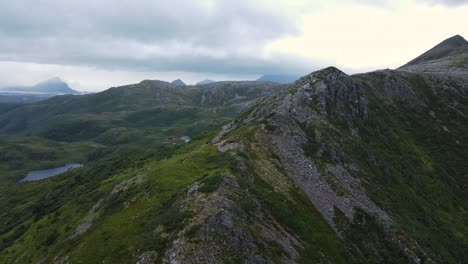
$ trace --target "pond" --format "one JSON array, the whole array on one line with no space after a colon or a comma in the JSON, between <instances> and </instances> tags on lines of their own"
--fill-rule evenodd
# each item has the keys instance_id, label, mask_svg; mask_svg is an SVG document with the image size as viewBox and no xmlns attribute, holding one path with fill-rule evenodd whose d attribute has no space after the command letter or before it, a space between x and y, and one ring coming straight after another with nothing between
<instances>
[{"instance_id":1,"label":"pond","mask_svg":"<svg viewBox=\"0 0 468 264\"><path fill-rule=\"evenodd\" d=\"M72 163L74 164L69 164L59 167L49 169L32 171L28 173L24 179L20 180L20 182L31 181L36 181L44 179L58 175L63 173L66 172L71 169L83 167L83 165L82 164Z\"/></svg>"},{"instance_id":2,"label":"pond","mask_svg":"<svg viewBox=\"0 0 468 264\"><path fill-rule=\"evenodd\" d=\"M189 136L183 136L179 139L181 139L186 143L188 143L193 139Z\"/></svg>"}]
</instances>

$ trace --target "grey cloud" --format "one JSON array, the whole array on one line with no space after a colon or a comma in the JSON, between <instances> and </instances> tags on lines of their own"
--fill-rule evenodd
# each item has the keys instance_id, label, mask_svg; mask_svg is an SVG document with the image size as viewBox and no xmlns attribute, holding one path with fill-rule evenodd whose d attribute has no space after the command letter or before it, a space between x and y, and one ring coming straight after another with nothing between
<instances>
[{"instance_id":1,"label":"grey cloud","mask_svg":"<svg viewBox=\"0 0 468 264\"><path fill-rule=\"evenodd\" d=\"M0 12L0 60L5 60L72 65L83 65L107 68L123 68L139 70L170 70L239 73L259 73L305 71L311 66L309 62L296 58L288 58L278 55L267 59L260 54L265 44L283 36L300 33L297 17L281 10L265 7L262 2L246 0L228 1L201 1L183 0L161 1L147 0L137 1L125 0L115 1L107 0L55 1L51 0L33 1L18 0L3 3Z\"/></svg>"},{"instance_id":2,"label":"grey cloud","mask_svg":"<svg viewBox=\"0 0 468 264\"><path fill-rule=\"evenodd\" d=\"M445 5L451 7L455 7L464 5L468 4L468 0L419 0L419 2L422 2L430 4L440 4Z\"/></svg>"},{"instance_id":3,"label":"grey cloud","mask_svg":"<svg viewBox=\"0 0 468 264\"><path fill-rule=\"evenodd\" d=\"M435 4L441 4L450 7L456 7L468 4L468 0L414 0L418 3L434 5ZM390 0L348 0L348 1L362 4L375 6L384 7L391 7L395 4L397 3L397 2Z\"/></svg>"},{"instance_id":4,"label":"grey cloud","mask_svg":"<svg viewBox=\"0 0 468 264\"><path fill-rule=\"evenodd\" d=\"M278 73L306 73L322 65L315 63L290 55L277 54L272 57L263 57L256 54L252 50L245 53L228 52L216 49L202 50L196 47L189 46L185 48L178 49L167 43L160 46L153 45L147 46L142 44L98 39L98 43L105 43L105 45L96 45L94 40L56 39L36 40L36 44L23 43L19 47L15 38L10 41L7 40L0 44L3 48L0 54L0 60L26 62L34 62L47 64L76 65L90 65L105 69L144 71L177 71L200 72L245 74ZM144 51L148 47L157 47L158 52ZM13 53L18 49L24 50L21 54Z\"/></svg>"}]
</instances>

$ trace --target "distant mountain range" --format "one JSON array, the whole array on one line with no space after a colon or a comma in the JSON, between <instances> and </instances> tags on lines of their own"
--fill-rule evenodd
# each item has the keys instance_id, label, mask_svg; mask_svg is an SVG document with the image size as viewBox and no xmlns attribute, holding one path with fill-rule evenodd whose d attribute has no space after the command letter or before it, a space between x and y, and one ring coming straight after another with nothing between
<instances>
[{"instance_id":1,"label":"distant mountain range","mask_svg":"<svg viewBox=\"0 0 468 264\"><path fill-rule=\"evenodd\" d=\"M257 81L267 81L272 82L285 84L288 83L292 83L300 78L300 76L298 75L290 75L272 74L266 74L257 79Z\"/></svg>"},{"instance_id":2,"label":"distant mountain range","mask_svg":"<svg viewBox=\"0 0 468 264\"><path fill-rule=\"evenodd\" d=\"M197 85L202 85L209 84L217 82L212 80L207 79L197 82Z\"/></svg>"},{"instance_id":3,"label":"distant mountain range","mask_svg":"<svg viewBox=\"0 0 468 264\"><path fill-rule=\"evenodd\" d=\"M68 84L63 81L59 78L56 77L51 79L41 82L33 86L13 86L0 88L0 102L31 102L43 100L56 95L73 94L81 94L81 93L69 87Z\"/></svg>"},{"instance_id":4,"label":"distant mountain range","mask_svg":"<svg viewBox=\"0 0 468 264\"><path fill-rule=\"evenodd\" d=\"M70 88L67 83L56 77L42 82L30 87L24 86L18 86L1 88L0 90L6 92L30 93L50 94L54 95L63 94L80 94L79 92Z\"/></svg>"}]
</instances>

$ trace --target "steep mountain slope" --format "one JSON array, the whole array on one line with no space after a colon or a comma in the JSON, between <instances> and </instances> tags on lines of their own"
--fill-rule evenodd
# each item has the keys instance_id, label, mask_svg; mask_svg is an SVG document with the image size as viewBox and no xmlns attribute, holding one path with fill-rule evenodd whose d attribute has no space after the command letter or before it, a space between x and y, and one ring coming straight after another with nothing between
<instances>
[{"instance_id":1,"label":"steep mountain slope","mask_svg":"<svg viewBox=\"0 0 468 264\"><path fill-rule=\"evenodd\" d=\"M466 177L468 170L466 163L468 99L466 95L468 91L467 79L454 76L440 76L392 71L377 72L350 77L334 68L328 68L302 78L289 88L288 93L265 100L238 123L233 124L226 138L220 138L220 150L234 148L241 160L253 167L261 178L277 188L279 180L274 173L266 171L258 160L272 160L271 153L275 153L281 169L306 195L327 222L344 241L351 258L358 260L371 259L376 262L428 261L457 263L465 259L466 238L462 235L467 214L466 199ZM251 136L242 135L237 141L228 135L246 126L254 128ZM258 152L260 146L268 146L266 151Z\"/></svg>"},{"instance_id":2,"label":"steep mountain slope","mask_svg":"<svg viewBox=\"0 0 468 264\"><path fill-rule=\"evenodd\" d=\"M400 70L388 70L350 76L331 66L303 77L286 89L279 85L273 94L268 83L219 83L178 89L167 83L145 81L131 88L115 88L94 97L57 97L37 106L56 114L72 107L68 114L79 115L91 113L107 118L108 111L136 111L138 104L122 95L137 98L140 105L193 106L218 110L235 105L237 110L247 109L226 125L195 136L193 141L170 148L156 148L148 154L117 155L98 160L81 169L39 182L19 183L0 202L3 211L0 215L0 259L9 263L200 263L464 263L468 242L466 237L468 156L468 77L466 73L443 74ZM24 113L25 107L5 106L6 114L3 120L14 120L12 113ZM50 150L45 143L42 154L64 146L62 142ZM115 93L117 105L104 102ZM30 152L31 143L24 142L24 148Z\"/></svg>"}]
</instances>

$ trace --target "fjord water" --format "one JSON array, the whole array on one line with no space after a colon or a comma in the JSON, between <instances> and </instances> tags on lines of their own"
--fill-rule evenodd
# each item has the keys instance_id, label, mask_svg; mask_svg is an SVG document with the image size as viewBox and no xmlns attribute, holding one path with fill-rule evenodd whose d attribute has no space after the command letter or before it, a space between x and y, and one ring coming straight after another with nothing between
<instances>
[{"instance_id":1,"label":"fjord water","mask_svg":"<svg viewBox=\"0 0 468 264\"><path fill-rule=\"evenodd\" d=\"M66 172L71 169L83 167L85 165L74 163L72 164L67 164L63 166L49 169L32 171L27 174L25 178L20 181L20 182L31 181L36 181L44 179L58 175L63 173Z\"/></svg>"}]
</instances>

